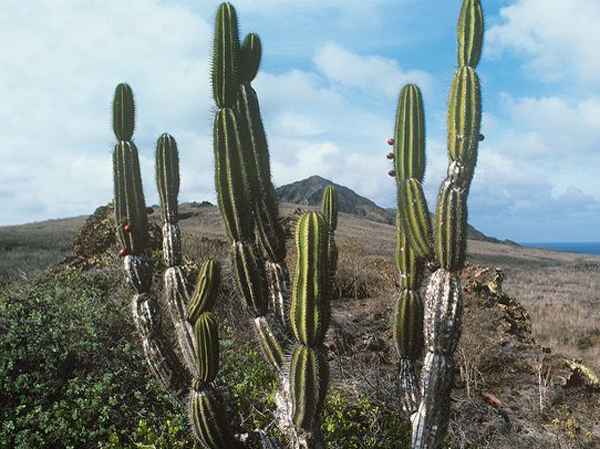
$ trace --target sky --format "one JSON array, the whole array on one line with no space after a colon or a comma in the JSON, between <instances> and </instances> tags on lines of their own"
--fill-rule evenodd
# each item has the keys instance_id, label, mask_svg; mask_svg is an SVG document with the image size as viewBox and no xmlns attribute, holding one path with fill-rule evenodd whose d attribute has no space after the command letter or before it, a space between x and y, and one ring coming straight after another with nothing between
<instances>
[{"instance_id":1,"label":"sky","mask_svg":"<svg viewBox=\"0 0 600 449\"><path fill-rule=\"evenodd\" d=\"M179 144L182 175L180 201L215 201L211 134L215 107L209 87L213 21L218 1L145 0L0 0L0 135L0 226L86 214L112 199L112 152L111 103L116 84L127 81L133 88L137 109L135 141L139 149L147 203L159 203L153 175L155 141L162 132L170 132ZM432 210L436 193L446 171L446 100L456 62L456 22L461 0L240 0L233 2L238 12L241 36L256 31L264 43L261 70L253 84L258 94L270 146L273 183L281 185L316 174L353 189L384 207L395 207L395 181L386 174L391 168L386 140L392 134L398 93L405 83L416 82L424 93L427 135L427 169L424 187ZM481 0L487 21L483 57L478 67L483 95L482 142L469 202L469 222L488 235L523 242L600 241L600 0Z\"/></svg>"}]
</instances>

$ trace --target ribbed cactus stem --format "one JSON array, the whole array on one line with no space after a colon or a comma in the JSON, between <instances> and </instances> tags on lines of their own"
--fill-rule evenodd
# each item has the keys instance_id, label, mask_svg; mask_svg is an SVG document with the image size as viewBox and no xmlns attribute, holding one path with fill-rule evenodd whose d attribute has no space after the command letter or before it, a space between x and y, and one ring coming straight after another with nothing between
<instances>
[{"instance_id":1,"label":"ribbed cactus stem","mask_svg":"<svg viewBox=\"0 0 600 449\"><path fill-rule=\"evenodd\" d=\"M481 110L481 90L478 76L474 69L468 66L462 66L455 73L451 87L448 105L448 151L449 157L452 161L460 159L472 174L476 163L478 146L480 138Z\"/></svg>"},{"instance_id":2,"label":"ribbed cactus stem","mask_svg":"<svg viewBox=\"0 0 600 449\"><path fill-rule=\"evenodd\" d=\"M335 231L337 226L339 207L337 193L334 186L329 185L325 187L322 199L321 208L321 212L328 227L328 254L329 272L332 289L333 287L333 278L337 269L338 251L335 239Z\"/></svg>"},{"instance_id":3,"label":"ribbed cactus stem","mask_svg":"<svg viewBox=\"0 0 600 449\"><path fill-rule=\"evenodd\" d=\"M245 180L244 170L241 157L241 144L237 120L233 110L228 107L217 111L215 118L214 131L215 180L219 207L229 235L233 241L253 241L253 221L251 217L251 209L248 201Z\"/></svg>"},{"instance_id":4,"label":"ribbed cactus stem","mask_svg":"<svg viewBox=\"0 0 600 449\"><path fill-rule=\"evenodd\" d=\"M422 185L416 178L407 178L399 182L398 189L398 209L401 226L412 248L417 256L426 260L430 259L433 253L432 246L432 228L430 215Z\"/></svg>"},{"instance_id":5,"label":"ribbed cactus stem","mask_svg":"<svg viewBox=\"0 0 600 449\"><path fill-rule=\"evenodd\" d=\"M133 135L135 124L135 107L133 93L131 87L125 83L121 83L116 88L113 103L113 130L118 141L130 141Z\"/></svg>"},{"instance_id":6,"label":"ribbed cactus stem","mask_svg":"<svg viewBox=\"0 0 600 449\"><path fill-rule=\"evenodd\" d=\"M218 287L220 280L220 266L213 260L209 258L203 265L200 271L194 292L193 293L187 311L187 319L190 323L194 324L201 314L211 310L217 297Z\"/></svg>"},{"instance_id":7,"label":"ribbed cactus stem","mask_svg":"<svg viewBox=\"0 0 600 449\"><path fill-rule=\"evenodd\" d=\"M250 33L245 37L241 47L240 56L240 83L243 84L252 82L258 73L262 55L262 46L260 38L257 33Z\"/></svg>"},{"instance_id":8,"label":"ribbed cactus stem","mask_svg":"<svg viewBox=\"0 0 600 449\"><path fill-rule=\"evenodd\" d=\"M210 389L195 383L189 396L188 403L188 414L190 418L190 422L194 435L202 444L207 449L234 449L239 447L233 436L222 412L223 407L218 398Z\"/></svg>"},{"instance_id":9,"label":"ribbed cactus stem","mask_svg":"<svg viewBox=\"0 0 600 449\"><path fill-rule=\"evenodd\" d=\"M179 165L179 159L176 141L171 135L165 133L158 139L156 147L156 180L162 208L163 221L169 223L176 223L178 218L178 197L180 184Z\"/></svg>"},{"instance_id":10,"label":"ribbed cactus stem","mask_svg":"<svg viewBox=\"0 0 600 449\"><path fill-rule=\"evenodd\" d=\"M398 183L407 178L414 178L423 183L425 172L425 128L424 109L421 91L415 84L408 84L402 88L398 103L393 143L394 151L394 161L395 173Z\"/></svg>"},{"instance_id":11,"label":"ribbed cactus stem","mask_svg":"<svg viewBox=\"0 0 600 449\"><path fill-rule=\"evenodd\" d=\"M292 289L292 300L290 308L290 320L293 333L296 339L304 345L309 347L321 345L328 327L330 315L328 265L327 261L328 233L327 225L319 213L309 212L299 219L296 231L297 260Z\"/></svg>"},{"instance_id":12,"label":"ribbed cactus stem","mask_svg":"<svg viewBox=\"0 0 600 449\"><path fill-rule=\"evenodd\" d=\"M481 54L484 32L484 20L483 11L479 0L469 0L463 2L458 22L457 30L458 50L458 66L470 66L475 68L478 64Z\"/></svg>"},{"instance_id":13,"label":"ribbed cactus stem","mask_svg":"<svg viewBox=\"0 0 600 449\"><path fill-rule=\"evenodd\" d=\"M115 144L113 154L114 194L114 208L117 236L121 247L125 249L127 255L141 255L146 248L148 237L148 228L146 210L137 148L133 142L121 141Z\"/></svg>"},{"instance_id":14,"label":"ribbed cactus stem","mask_svg":"<svg viewBox=\"0 0 600 449\"><path fill-rule=\"evenodd\" d=\"M250 200L259 236L259 241L267 256L272 262L281 263L285 257L285 236L279 218L275 190L271 181L269 151L266 136L261 117L258 99L255 90L248 84L242 84L239 88L235 111L239 121L239 126L242 144L243 165L250 195Z\"/></svg>"},{"instance_id":15,"label":"ribbed cactus stem","mask_svg":"<svg viewBox=\"0 0 600 449\"><path fill-rule=\"evenodd\" d=\"M228 2L225 2L220 4L217 10L215 21L215 30L213 51L212 72L212 76L213 96L218 108L228 108L233 107L236 98L239 80L239 54L240 50L237 13L233 5Z\"/></svg>"},{"instance_id":16,"label":"ribbed cactus stem","mask_svg":"<svg viewBox=\"0 0 600 449\"><path fill-rule=\"evenodd\" d=\"M462 289L457 272L464 266L466 249L467 198L477 159L478 144L483 139L480 134L481 102L479 80L474 68L479 61L484 30L483 23L483 14L479 0L464 0L458 23L458 69L455 74L451 89L448 107L448 145L449 163L448 174L440 189L435 220L435 254L440 267L430 279L425 298L424 328L426 353L422 371L422 399L417 411L413 416L412 449L438 449L443 444L450 414L450 399L454 370L454 355L461 333L462 305Z\"/></svg>"}]
</instances>

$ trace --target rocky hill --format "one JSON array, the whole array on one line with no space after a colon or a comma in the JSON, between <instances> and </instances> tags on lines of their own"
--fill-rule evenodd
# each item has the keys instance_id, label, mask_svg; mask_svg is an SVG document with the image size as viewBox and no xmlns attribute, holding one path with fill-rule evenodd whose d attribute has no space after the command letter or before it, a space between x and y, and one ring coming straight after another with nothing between
<instances>
[{"instance_id":1,"label":"rocky hill","mask_svg":"<svg viewBox=\"0 0 600 449\"><path fill-rule=\"evenodd\" d=\"M311 177L289 184L277 188L277 193L280 201L300 205L319 206L324 190L327 185L331 185L335 186L338 193L339 201L339 210L343 212L374 221L394 225L395 222L396 209L390 208L382 208L372 201L358 194L348 187L342 186L319 176L313 175ZM468 239L475 240L516 245L516 243L507 240L501 241L493 237L486 236L484 233L476 229L472 225L468 225Z\"/></svg>"}]
</instances>

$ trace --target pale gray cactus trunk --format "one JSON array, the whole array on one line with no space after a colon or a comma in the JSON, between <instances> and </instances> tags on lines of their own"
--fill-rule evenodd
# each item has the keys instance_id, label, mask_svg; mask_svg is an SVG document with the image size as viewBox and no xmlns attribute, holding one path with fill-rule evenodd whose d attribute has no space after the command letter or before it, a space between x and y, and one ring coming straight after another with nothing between
<instances>
[{"instance_id":1,"label":"pale gray cactus trunk","mask_svg":"<svg viewBox=\"0 0 600 449\"><path fill-rule=\"evenodd\" d=\"M425 338L425 355L422 372L421 402L418 409L411 419L413 424L412 449L436 449L442 446L447 429L450 409L449 398L453 382L454 368L454 355L461 333L462 299L462 289L460 281L456 273L449 272L443 269L438 269L433 275L426 292L424 328Z\"/></svg>"}]
</instances>

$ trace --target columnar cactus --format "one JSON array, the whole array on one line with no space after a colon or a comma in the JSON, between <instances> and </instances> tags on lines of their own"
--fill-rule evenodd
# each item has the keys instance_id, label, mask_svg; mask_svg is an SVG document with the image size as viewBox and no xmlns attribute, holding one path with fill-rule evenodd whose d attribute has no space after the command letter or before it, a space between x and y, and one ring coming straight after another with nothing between
<instances>
[{"instance_id":1,"label":"columnar cactus","mask_svg":"<svg viewBox=\"0 0 600 449\"><path fill-rule=\"evenodd\" d=\"M279 391L276 397L278 426L294 448L310 449L324 447L320 429L320 414L327 387L327 362L323 342L329 319L330 272L328 251L330 236L325 219L318 213L308 214L299 221L296 242L299 260L290 302L289 276L285 263L285 234L280 223L275 191L271 180L268 145L260 113L258 98L251 84L258 72L262 51L260 37L254 33L247 35L240 46L238 38L238 23L235 9L230 3L222 3L217 10L212 74L216 112L214 136L215 179L219 208L232 243L232 267L238 292L251 315L259 344L266 359L278 376ZM335 225L337 214L334 192L329 192L331 206L327 219ZM285 353L294 341L292 353Z\"/></svg>"},{"instance_id":2,"label":"columnar cactus","mask_svg":"<svg viewBox=\"0 0 600 449\"><path fill-rule=\"evenodd\" d=\"M438 449L443 442L449 419L449 397L453 379L454 362L453 355L461 335L462 293L458 271L464 266L466 249L467 198L475 168L479 142L484 138L480 134L481 110L480 85L475 69L480 57L484 30L483 15L480 0L464 0L458 22L458 68L454 76L448 106L448 150L449 164L447 176L440 187L433 228L421 184L424 172L424 125L421 95L417 87L410 85L404 87L399 100L394 141L395 174L398 186L398 257L402 291L395 310L394 330L401 361L399 380L405 412L412 413L413 428L412 449ZM416 409L416 401L414 365L409 365L404 361L417 359L422 348L422 339L416 336L422 326L424 330L425 359L422 374L421 401ZM427 286L424 315L416 292L423 264L420 257L433 267L437 267Z\"/></svg>"},{"instance_id":3,"label":"columnar cactus","mask_svg":"<svg viewBox=\"0 0 600 449\"><path fill-rule=\"evenodd\" d=\"M269 152L257 96L251 84L259 70L263 48L258 34L250 33L240 45L236 10L227 2L220 5L216 14L212 76L213 94L216 106L213 135L216 192L220 211L231 243L231 264L237 291L251 317L259 345L278 378L276 422L293 449L325 449L320 427L328 383L328 362L324 339L329 326L332 279L338 264L334 234L337 226L338 204L334 187L325 188L320 212L304 213L296 227L297 262L291 289L285 264L286 244L270 173ZM398 192L396 260L400 290L395 300L393 334L399 358L398 383L404 412L413 416L413 449L439 449L448 424L449 399L454 367L453 355L461 333L462 291L457 273L465 263L466 242L467 198L474 172L480 140L481 104L479 81L475 69L481 54L484 20L479 0L464 0L458 24L458 67L453 81L448 108L448 174L440 188L433 226L422 186L425 172L425 124L422 95L418 87L410 84L402 88L396 118L392 157ZM215 383L219 370L219 334L217 322L211 311L217 296L220 272L218 263L205 261L191 297L182 268L181 239L178 225L179 159L176 140L166 133L159 137L156 148L156 180L162 206L163 262L165 266L163 291L180 349L176 354L162 330L160 308L151 292L152 270L145 257L148 241L148 226L137 149L132 141L135 124L135 109L132 90L127 84L117 86L113 107L114 151L115 223L128 281L136 291L131 307L151 373L187 408L193 433L202 447L210 449L250 448L247 438L234 434L235 425ZM425 264L436 269L428 284L424 305L419 294ZM274 441L258 430L258 448L277 449ZM415 363L425 349L421 388L416 380Z\"/></svg>"},{"instance_id":4,"label":"columnar cactus","mask_svg":"<svg viewBox=\"0 0 600 449\"><path fill-rule=\"evenodd\" d=\"M144 255L148 240L147 218L137 148L131 140L134 127L134 106L132 90L127 84L119 84L116 89L113 105L113 129L118 141L114 146L113 159L114 191L114 215L118 241L121 246L119 254L124 257L124 266L128 281L136 291L132 303L132 310L136 327L141 337L145 355L150 369L160 384L173 393L179 401L183 401L188 378L185 370L166 339L162 331L160 310L156 299L150 292L152 280L152 271Z\"/></svg>"},{"instance_id":5,"label":"columnar cactus","mask_svg":"<svg viewBox=\"0 0 600 449\"><path fill-rule=\"evenodd\" d=\"M328 184L325 189L323 195L321 207L321 212L328 226L329 233L328 237L329 241L328 245L328 256L329 270L331 277L337 271L338 251L335 241L335 233L337 226L337 221L339 208L337 194L334 187Z\"/></svg>"},{"instance_id":6,"label":"columnar cactus","mask_svg":"<svg viewBox=\"0 0 600 449\"><path fill-rule=\"evenodd\" d=\"M421 186L425 172L425 126L423 102L421 93L417 85L409 84L402 89L398 103L393 143L393 155L398 192L398 210L396 221L396 264L399 272L401 289L395 301L393 331L395 345L400 358L398 377L398 387L403 411L408 415L416 410L420 396L415 368L415 362L421 355L423 348L422 328L423 324L423 306L419 291L422 280L423 258L429 251L428 241L430 232L429 215ZM410 245L407 235L418 235ZM413 201L411 186L420 201ZM405 231L412 225L416 231L412 234Z\"/></svg>"}]
</instances>

